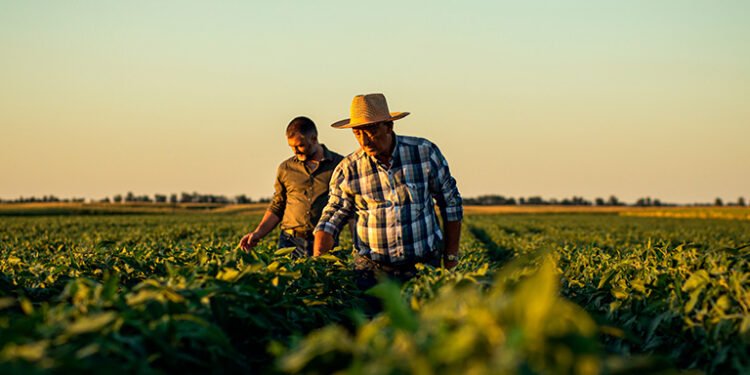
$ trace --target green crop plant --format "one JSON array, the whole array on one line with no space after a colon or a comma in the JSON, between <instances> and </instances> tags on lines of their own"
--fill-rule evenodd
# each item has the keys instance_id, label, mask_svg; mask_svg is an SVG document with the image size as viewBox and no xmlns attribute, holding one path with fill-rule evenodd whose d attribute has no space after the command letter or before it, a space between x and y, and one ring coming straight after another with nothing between
<instances>
[{"instance_id":1,"label":"green crop plant","mask_svg":"<svg viewBox=\"0 0 750 375\"><path fill-rule=\"evenodd\" d=\"M454 271L422 266L417 277L402 285L383 283L370 292L382 299L384 310L373 315L364 314L365 294L354 286L348 232L332 255L314 259L291 260L288 249L277 249L274 232L249 254L236 248L239 238L260 219L255 215L180 214L0 217L0 373L97 372L128 373L213 372L348 372L399 373L403 372L516 373L610 373L668 371L673 366L715 373L750 372L747 358L750 322L749 221L649 218L586 214L498 215L466 216L461 244L462 257Z\"/></svg>"}]
</instances>

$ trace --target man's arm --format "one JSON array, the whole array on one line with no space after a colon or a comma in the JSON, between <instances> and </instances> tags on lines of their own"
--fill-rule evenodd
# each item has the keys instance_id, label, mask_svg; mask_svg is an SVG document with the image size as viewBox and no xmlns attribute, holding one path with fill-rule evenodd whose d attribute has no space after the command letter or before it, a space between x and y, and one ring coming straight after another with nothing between
<instances>
[{"instance_id":1,"label":"man's arm","mask_svg":"<svg viewBox=\"0 0 750 375\"><path fill-rule=\"evenodd\" d=\"M318 256L327 254L333 247L334 243L334 237L329 233L323 230L315 232L313 252L313 256Z\"/></svg>"},{"instance_id":2,"label":"man's arm","mask_svg":"<svg viewBox=\"0 0 750 375\"><path fill-rule=\"evenodd\" d=\"M455 179L451 175L447 161L442 154L436 145L432 144L430 155L430 161L433 173L431 173L429 185L430 190L438 205L443 222L445 235L444 262L446 268L452 268L456 266L458 260L450 261L446 258L452 255L457 257L459 248L462 220L463 216L462 199L458 190Z\"/></svg>"},{"instance_id":3,"label":"man's arm","mask_svg":"<svg viewBox=\"0 0 750 375\"><path fill-rule=\"evenodd\" d=\"M325 254L332 249L335 242L333 235L322 230L315 233L315 237L313 251L313 255L316 256L324 255ZM356 234L355 226L356 222L353 218L347 221L349 227L353 243L354 243Z\"/></svg>"},{"instance_id":4,"label":"man's arm","mask_svg":"<svg viewBox=\"0 0 750 375\"><path fill-rule=\"evenodd\" d=\"M350 231L352 242L354 246L356 243L356 221L354 218L350 218L348 222L348 224Z\"/></svg>"},{"instance_id":5,"label":"man's arm","mask_svg":"<svg viewBox=\"0 0 750 375\"><path fill-rule=\"evenodd\" d=\"M240 240L239 247L248 251L257 245L258 242L276 227L283 216L286 206L287 201L286 196L287 191L284 182L285 175L284 162L277 168L277 175L274 184L274 194L270 204L261 221L254 231L247 234Z\"/></svg>"},{"instance_id":6,"label":"man's arm","mask_svg":"<svg viewBox=\"0 0 750 375\"><path fill-rule=\"evenodd\" d=\"M460 240L461 229L462 221L444 221L445 242L444 257L444 264L446 268L450 269L456 266L458 262L457 260ZM451 255L456 256L455 260L450 261L446 258Z\"/></svg>"},{"instance_id":7,"label":"man's arm","mask_svg":"<svg viewBox=\"0 0 750 375\"><path fill-rule=\"evenodd\" d=\"M345 192L345 187L346 177L342 166L343 162L336 167L333 173L329 186L329 200L322 212L321 217L314 231L315 240L313 246L313 256L319 256L328 253L333 247L335 238L346 223L352 217L353 209L353 198Z\"/></svg>"},{"instance_id":8,"label":"man's arm","mask_svg":"<svg viewBox=\"0 0 750 375\"><path fill-rule=\"evenodd\" d=\"M267 210L264 215L261 221L254 231L247 234L242 238L239 244L239 247L247 251L255 247L259 241L272 231L281 220L282 219L270 210Z\"/></svg>"}]
</instances>

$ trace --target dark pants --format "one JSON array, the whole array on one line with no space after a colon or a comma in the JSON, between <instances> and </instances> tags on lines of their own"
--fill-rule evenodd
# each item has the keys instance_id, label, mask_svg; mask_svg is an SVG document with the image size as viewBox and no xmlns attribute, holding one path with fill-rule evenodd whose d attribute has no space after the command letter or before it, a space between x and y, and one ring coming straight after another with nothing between
<instances>
[{"instance_id":1,"label":"dark pants","mask_svg":"<svg viewBox=\"0 0 750 375\"><path fill-rule=\"evenodd\" d=\"M400 265L384 265L373 261L366 256L355 255L355 273L357 286L362 290L368 289L376 285L379 279L386 277L399 283L403 283L416 276L417 272L415 265L419 263L427 264L436 267L441 266L440 253L441 252L437 251L429 257Z\"/></svg>"},{"instance_id":2,"label":"dark pants","mask_svg":"<svg viewBox=\"0 0 750 375\"><path fill-rule=\"evenodd\" d=\"M306 237L296 237L282 230L279 237L278 246L279 249L284 248L295 247L295 250L290 254L293 259L308 257L312 256L313 254L314 236L311 235ZM334 241L334 247L338 246L338 237Z\"/></svg>"},{"instance_id":3,"label":"dark pants","mask_svg":"<svg viewBox=\"0 0 750 375\"><path fill-rule=\"evenodd\" d=\"M403 284L417 275L416 264L421 263L437 267L441 265L440 255L438 255L443 253L437 250L432 256L405 264L396 266L379 264L364 256L355 255L355 281L358 288L364 291L374 287L382 279L386 278ZM372 317L382 311L383 307L382 303L379 298L369 295L364 295L363 297L365 304L364 311L365 315Z\"/></svg>"},{"instance_id":4,"label":"dark pants","mask_svg":"<svg viewBox=\"0 0 750 375\"><path fill-rule=\"evenodd\" d=\"M314 238L311 236L306 238L302 237L296 237L286 232L282 231L280 233L278 244L278 248L282 248L295 247L294 251L290 254L293 259L300 258L312 256L313 252L313 248Z\"/></svg>"}]
</instances>

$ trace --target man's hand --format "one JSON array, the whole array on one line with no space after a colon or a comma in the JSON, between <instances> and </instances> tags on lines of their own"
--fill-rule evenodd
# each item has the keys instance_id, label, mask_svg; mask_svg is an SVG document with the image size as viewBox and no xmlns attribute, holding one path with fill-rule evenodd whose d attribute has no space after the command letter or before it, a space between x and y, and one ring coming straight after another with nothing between
<instances>
[{"instance_id":1,"label":"man's hand","mask_svg":"<svg viewBox=\"0 0 750 375\"><path fill-rule=\"evenodd\" d=\"M318 256L327 254L333 247L334 243L334 239L332 235L324 231L319 231L315 233L314 245L313 250L313 256Z\"/></svg>"},{"instance_id":2,"label":"man's hand","mask_svg":"<svg viewBox=\"0 0 750 375\"><path fill-rule=\"evenodd\" d=\"M248 251L255 247L261 239L261 236L258 235L257 232L251 232L243 236L239 244L240 248L246 251Z\"/></svg>"},{"instance_id":3,"label":"man's hand","mask_svg":"<svg viewBox=\"0 0 750 375\"><path fill-rule=\"evenodd\" d=\"M458 257L462 221L446 221L444 226L445 232L445 245L444 254ZM458 263L457 257L455 260L449 261L446 256L443 263L446 269L453 269Z\"/></svg>"},{"instance_id":4,"label":"man's hand","mask_svg":"<svg viewBox=\"0 0 750 375\"><path fill-rule=\"evenodd\" d=\"M255 247L262 238L272 231L281 220L282 219L275 214L270 210L267 210L257 228L253 231L245 235L241 240L238 246L243 250L248 251Z\"/></svg>"},{"instance_id":5,"label":"man's hand","mask_svg":"<svg viewBox=\"0 0 750 375\"><path fill-rule=\"evenodd\" d=\"M458 249L446 249L444 254L443 261L443 267L446 269L452 269L457 266L458 262Z\"/></svg>"}]
</instances>

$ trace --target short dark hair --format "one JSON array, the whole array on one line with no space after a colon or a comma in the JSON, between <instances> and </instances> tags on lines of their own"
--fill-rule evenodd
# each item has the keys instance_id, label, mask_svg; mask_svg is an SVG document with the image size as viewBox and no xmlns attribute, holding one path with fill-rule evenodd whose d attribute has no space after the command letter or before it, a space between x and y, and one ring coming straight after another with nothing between
<instances>
[{"instance_id":1,"label":"short dark hair","mask_svg":"<svg viewBox=\"0 0 750 375\"><path fill-rule=\"evenodd\" d=\"M286 135L288 139L298 134L308 137L313 136L317 136L317 131L315 123L310 119L304 116L300 116L293 119L288 125L286 129Z\"/></svg>"}]
</instances>

